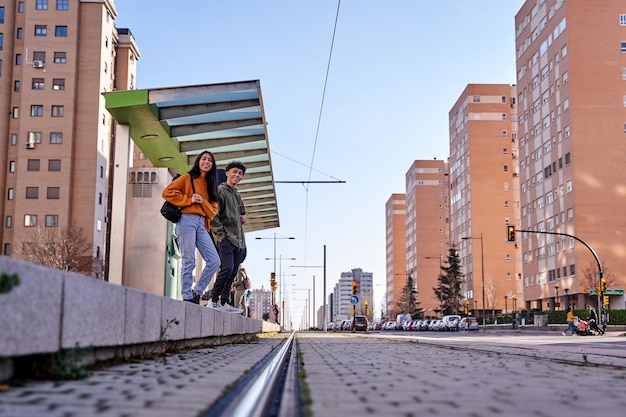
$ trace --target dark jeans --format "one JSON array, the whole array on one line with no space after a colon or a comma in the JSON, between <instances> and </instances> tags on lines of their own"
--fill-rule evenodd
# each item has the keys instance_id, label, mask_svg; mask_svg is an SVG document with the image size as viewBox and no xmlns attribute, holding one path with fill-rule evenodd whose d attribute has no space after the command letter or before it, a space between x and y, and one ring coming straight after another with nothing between
<instances>
[{"instance_id":1,"label":"dark jeans","mask_svg":"<svg viewBox=\"0 0 626 417\"><path fill-rule=\"evenodd\" d=\"M246 254L246 248L241 249L233 245L228 239L224 238L222 241L217 243L217 249L221 263L219 271L217 275L212 294L212 301L216 303L221 295L221 304L229 303L232 283L238 271L240 265L245 260Z\"/></svg>"}]
</instances>

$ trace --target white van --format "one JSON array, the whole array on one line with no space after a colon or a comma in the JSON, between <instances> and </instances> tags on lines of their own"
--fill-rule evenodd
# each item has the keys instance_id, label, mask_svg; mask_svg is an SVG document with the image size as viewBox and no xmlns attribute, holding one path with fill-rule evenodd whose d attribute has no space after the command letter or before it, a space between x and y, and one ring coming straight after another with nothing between
<instances>
[{"instance_id":1,"label":"white van","mask_svg":"<svg viewBox=\"0 0 626 417\"><path fill-rule=\"evenodd\" d=\"M442 318L442 324L439 330L448 331L458 331L459 329L459 324L461 319L461 315L447 315Z\"/></svg>"}]
</instances>

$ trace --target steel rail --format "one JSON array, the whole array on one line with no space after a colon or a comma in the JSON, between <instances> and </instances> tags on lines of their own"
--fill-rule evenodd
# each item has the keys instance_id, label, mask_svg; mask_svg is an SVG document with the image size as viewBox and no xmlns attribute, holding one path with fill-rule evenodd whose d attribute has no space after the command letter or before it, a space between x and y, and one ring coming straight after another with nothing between
<instances>
[{"instance_id":1,"label":"steel rail","mask_svg":"<svg viewBox=\"0 0 626 417\"><path fill-rule=\"evenodd\" d=\"M295 332L292 332L288 339L284 342L282 346L254 377L242 391L241 395L220 413L220 417L263 417L269 415L276 392L279 386L279 382L284 370L285 363L288 358L288 353L293 344Z\"/></svg>"}]
</instances>

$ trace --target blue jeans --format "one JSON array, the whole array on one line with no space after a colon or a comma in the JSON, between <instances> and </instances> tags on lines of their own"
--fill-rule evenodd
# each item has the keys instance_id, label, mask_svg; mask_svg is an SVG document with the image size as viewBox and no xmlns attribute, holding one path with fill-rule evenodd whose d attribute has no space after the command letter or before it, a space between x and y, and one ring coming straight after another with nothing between
<instances>
[{"instance_id":1,"label":"blue jeans","mask_svg":"<svg viewBox=\"0 0 626 417\"><path fill-rule=\"evenodd\" d=\"M216 278L212 294L212 301L216 303L221 295L221 304L229 303L232 283L238 271L240 265L245 259L247 253L246 248L239 248L232 244L226 237L222 241L217 243L217 247L221 263L220 269Z\"/></svg>"},{"instance_id":2,"label":"blue jeans","mask_svg":"<svg viewBox=\"0 0 626 417\"><path fill-rule=\"evenodd\" d=\"M185 301L193 298L192 286L193 282L193 272L196 267L195 253L196 247L206 264L195 287L195 292L201 295L220 265L220 260L214 244L209 234L204 225L204 217L193 214L182 214L181 218L176 225L176 233L182 257L181 277L182 285L182 296Z\"/></svg>"},{"instance_id":3,"label":"blue jeans","mask_svg":"<svg viewBox=\"0 0 626 417\"><path fill-rule=\"evenodd\" d=\"M566 329L563 333L565 333L566 334L568 330L571 330L572 336L575 332L575 329L574 322L568 322L567 321L568 325Z\"/></svg>"}]
</instances>

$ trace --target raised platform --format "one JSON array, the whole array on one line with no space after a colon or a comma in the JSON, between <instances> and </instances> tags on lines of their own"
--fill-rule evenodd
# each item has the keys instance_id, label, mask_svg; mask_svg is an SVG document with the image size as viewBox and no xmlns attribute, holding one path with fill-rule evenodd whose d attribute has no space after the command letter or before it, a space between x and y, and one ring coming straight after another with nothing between
<instances>
[{"instance_id":1,"label":"raised platform","mask_svg":"<svg viewBox=\"0 0 626 417\"><path fill-rule=\"evenodd\" d=\"M18 275L20 283L8 292L0 294L0 360L3 364L0 371L0 380L7 379L7 373L11 373L11 358L39 354L51 354L67 349L93 347L93 361L135 354L157 344L178 342L183 346L229 343L240 340L247 340L261 333L281 331L276 324L227 313L185 302L151 294L77 274L46 268L0 255L0 275Z\"/></svg>"}]
</instances>

